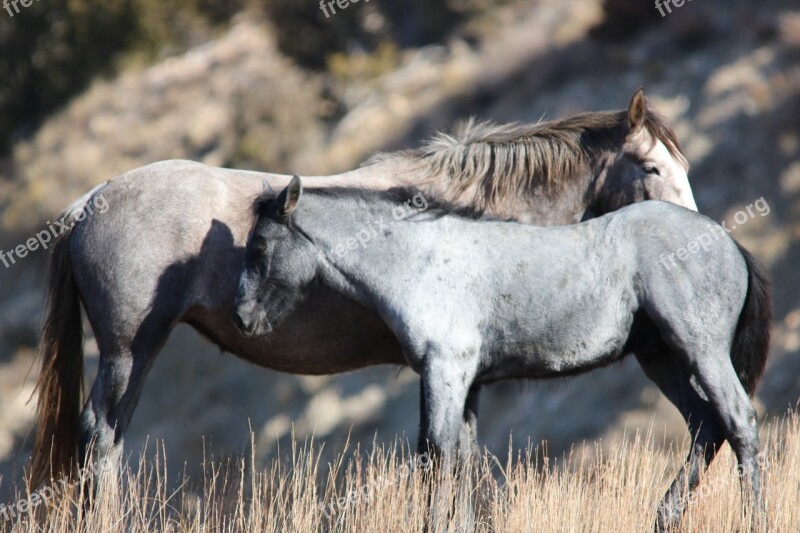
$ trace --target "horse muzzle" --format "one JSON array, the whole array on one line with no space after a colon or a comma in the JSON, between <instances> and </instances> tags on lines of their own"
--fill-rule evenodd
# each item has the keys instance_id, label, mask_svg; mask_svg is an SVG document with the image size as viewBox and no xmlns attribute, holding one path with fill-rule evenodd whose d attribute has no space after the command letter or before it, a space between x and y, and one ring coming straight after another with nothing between
<instances>
[{"instance_id":1,"label":"horse muzzle","mask_svg":"<svg viewBox=\"0 0 800 533\"><path fill-rule=\"evenodd\" d=\"M237 328L244 336L249 337L268 335L273 329L262 313L250 314L245 314L238 310L234 314L234 323Z\"/></svg>"}]
</instances>

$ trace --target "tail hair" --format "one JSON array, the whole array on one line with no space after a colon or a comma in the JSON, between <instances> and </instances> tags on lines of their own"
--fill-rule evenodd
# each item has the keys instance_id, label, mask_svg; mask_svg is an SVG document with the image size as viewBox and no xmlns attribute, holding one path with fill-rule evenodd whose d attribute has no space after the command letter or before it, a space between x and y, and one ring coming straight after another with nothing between
<instances>
[{"instance_id":1,"label":"tail hair","mask_svg":"<svg viewBox=\"0 0 800 533\"><path fill-rule=\"evenodd\" d=\"M32 489L56 476L67 475L77 463L78 431L78 421L83 385L83 331L79 292L74 280L70 255L71 228L54 243L49 266L46 312L40 347L41 369L35 391L38 392L36 434L30 469L30 482Z\"/></svg>"},{"instance_id":2,"label":"tail hair","mask_svg":"<svg viewBox=\"0 0 800 533\"><path fill-rule=\"evenodd\" d=\"M748 395L752 396L764 372L769 350L772 315L772 289L769 274L765 266L744 248L737 243L748 269L748 289L744 305L736 328L731 356L733 364L738 376Z\"/></svg>"}]
</instances>

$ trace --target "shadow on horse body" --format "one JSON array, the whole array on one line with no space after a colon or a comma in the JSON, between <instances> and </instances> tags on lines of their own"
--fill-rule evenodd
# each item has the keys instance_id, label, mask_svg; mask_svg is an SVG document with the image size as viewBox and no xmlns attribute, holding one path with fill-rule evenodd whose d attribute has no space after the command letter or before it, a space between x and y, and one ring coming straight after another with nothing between
<instances>
[{"instance_id":1,"label":"shadow on horse body","mask_svg":"<svg viewBox=\"0 0 800 533\"><path fill-rule=\"evenodd\" d=\"M381 315L398 339L408 365L422 377L420 453L430 451L452 457L457 450L471 391L482 385L503 379L559 377L581 373L635 354L646 374L681 411L694 438L686 466L680 472L659 506L658 527L666 530L676 523L685 508L687 495L698 483L699 475L726 439L732 447L756 502L762 505L755 410L749 398L763 371L768 351L772 296L765 268L709 218L665 202L638 203L578 225L545 228L505 221L478 220L441 208L398 218L389 215L408 191L368 192L343 189L315 189L304 194L298 177L276 198L268 196L254 204L259 216L247 247L236 303L237 320L246 335L268 336L302 300L309 287L327 287ZM372 220L383 219L383 229L366 245L343 251L341 245ZM674 261L672 252L704 235L709 245L684 261Z\"/></svg>"},{"instance_id":2,"label":"shadow on horse body","mask_svg":"<svg viewBox=\"0 0 800 533\"><path fill-rule=\"evenodd\" d=\"M400 344L380 316L363 306L328 289L316 287L268 339L247 338L235 327L232 310L246 242L254 220L248 206L266 190L285 188L291 176L216 168L186 161L166 161L133 170L88 193L62 214L67 223L96 195L102 194L110 209L76 223L53 247L48 284L48 301L42 340L42 370L38 380L37 433L31 464L31 480L34 486L83 462L92 441L96 459L117 457L147 373L176 323L186 322L221 348L260 366L293 373L328 374L384 363L405 364ZM308 188L333 186L364 190L414 189L452 206L541 225L571 224L647 199L660 199L696 209L687 177L688 166L670 127L647 107L642 90L636 93L625 111L588 113L557 121L526 125L468 124L454 135L440 135L420 149L381 156L359 169L339 175L307 178ZM81 305L86 312L101 354L97 376L81 412L82 353ZM477 386L464 414L464 439L474 441L476 433Z\"/></svg>"}]
</instances>

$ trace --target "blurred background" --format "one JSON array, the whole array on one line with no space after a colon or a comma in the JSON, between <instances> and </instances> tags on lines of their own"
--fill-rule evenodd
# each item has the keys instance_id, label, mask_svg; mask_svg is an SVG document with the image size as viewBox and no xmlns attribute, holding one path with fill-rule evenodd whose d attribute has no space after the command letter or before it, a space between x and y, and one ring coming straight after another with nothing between
<instances>
[{"instance_id":1,"label":"blurred background","mask_svg":"<svg viewBox=\"0 0 800 533\"><path fill-rule=\"evenodd\" d=\"M720 222L763 196L771 212L737 227L733 235L771 268L775 287L775 324L771 360L756 402L763 419L782 414L800 400L800 64L800 8L796 1L693 0L663 17L651 2L639 0L361 0L326 16L314 0L40 0L14 14L0 9L0 249L6 250L26 240L90 187L132 168L167 158L185 158L221 166L304 174L334 173L353 168L375 152L411 147L470 115L502 122L554 119L581 111L624 108L637 87L644 85L652 105L672 122L691 165L690 177L700 211ZM153 367L126 439L127 451L137 454L147 439L163 439L172 468L198 473L203 456L221 458L247 451L253 429L259 461L289 451L292 431L299 440L314 434L329 455L342 449L347 439L367 445L400 437L415 442L418 422L418 377L406 369L375 368L340 376L313 378L285 375L251 366L209 345L188 327L178 327ZM650 427L667 442L685 438L684 423L632 360L575 379L491 386L482 396L479 438L490 450L504 458L510 443L516 448L545 441L552 456L592 439L610 442L627 431ZM40 250L8 268L0 266L0 493L17 483L33 442L31 391L38 369L34 364L45 278L46 253ZM97 363L97 351L89 329L86 349L89 385Z\"/></svg>"}]
</instances>

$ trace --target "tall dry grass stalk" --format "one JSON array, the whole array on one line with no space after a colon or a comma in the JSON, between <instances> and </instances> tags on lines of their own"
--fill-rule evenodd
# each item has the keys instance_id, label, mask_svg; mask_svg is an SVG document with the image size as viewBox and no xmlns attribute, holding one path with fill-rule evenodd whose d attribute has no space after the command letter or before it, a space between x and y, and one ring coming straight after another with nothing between
<instances>
[{"instance_id":1,"label":"tall dry grass stalk","mask_svg":"<svg viewBox=\"0 0 800 533\"><path fill-rule=\"evenodd\" d=\"M72 487L48 506L42 503L8 521L0 513L0 531L76 531L80 532L117 531L281 531L309 531L401 532L421 531L427 524L430 531L572 531L591 532L651 530L658 501L682 460L684 454L659 444L650 434L636 434L606 448L596 444L557 460L543 456L540 449L510 453L511 460L502 462L487 454L476 464L453 476L450 468L435 481L426 472L427 458L415 457L404 443L347 451L333 464L322 464L314 441L296 445L283 458L274 460L264 468L250 469L254 456L225 462L204 462L204 480L167 480L164 448L142 452L138 464L101 476L96 504L83 514L80 487ZM800 415L792 413L765 426L762 445L767 458L764 475L770 531L797 531L800 518ZM727 445L705 477L682 522L681 531L748 532L734 458ZM17 494L17 500L33 498L27 489Z\"/></svg>"}]
</instances>

